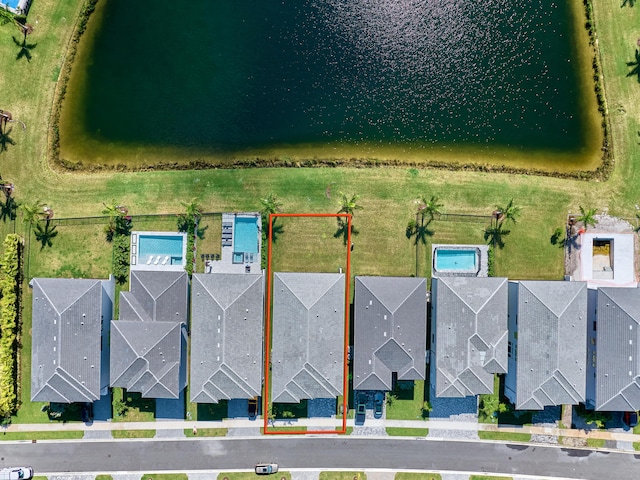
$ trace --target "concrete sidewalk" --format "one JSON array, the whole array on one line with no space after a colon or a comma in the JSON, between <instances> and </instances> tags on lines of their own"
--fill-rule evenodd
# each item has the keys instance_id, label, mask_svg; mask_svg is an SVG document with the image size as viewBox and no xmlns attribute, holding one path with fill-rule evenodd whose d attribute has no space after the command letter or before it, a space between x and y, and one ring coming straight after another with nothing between
<instances>
[{"instance_id":1,"label":"concrete sidewalk","mask_svg":"<svg viewBox=\"0 0 640 480\"><path fill-rule=\"evenodd\" d=\"M92 423L62 423L52 422L44 424L11 424L1 428L0 432L40 432L63 431L83 431L88 433L87 438L101 438L92 433L119 430L140 430L173 431L177 434L186 429L234 429L235 435L241 434L243 429L247 429L248 434L263 426L262 418L253 421L246 419L227 419L219 421L201 421L163 420L152 422L124 422L96 421ZM561 437L607 440L625 442L640 442L640 436L629 432L615 432L604 430L589 430L554 428L535 426L511 426L447 420L443 419L408 421L404 420L366 419L366 427L382 429L386 427L443 430L454 431L516 433ZM335 429L341 428L342 424L341 420L329 418L311 418L313 419L277 420L270 426L281 427L306 427L310 430ZM354 419L347 419L347 427L354 427Z\"/></svg>"}]
</instances>

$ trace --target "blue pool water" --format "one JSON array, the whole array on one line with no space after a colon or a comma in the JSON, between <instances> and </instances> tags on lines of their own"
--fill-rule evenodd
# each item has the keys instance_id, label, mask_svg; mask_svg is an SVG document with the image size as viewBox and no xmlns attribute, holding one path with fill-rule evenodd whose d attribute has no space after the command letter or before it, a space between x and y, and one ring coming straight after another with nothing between
<instances>
[{"instance_id":1,"label":"blue pool water","mask_svg":"<svg viewBox=\"0 0 640 480\"><path fill-rule=\"evenodd\" d=\"M234 236L234 252L258 253L258 227L257 223L258 219L255 217L236 217L233 236Z\"/></svg>"},{"instance_id":2,"label":"blue pool water","mask_svg":"<svg viewBox=\"0 0 640 480\"><path fill-rule=\"evenodd\" d=\"M171 257L171 263L175 264L182 261L183 249L183 237L178 235L147 235L139 234L138 243L138 255L142 260L150 255L162 255Z\"/></svg>"},{"instance_id":3,"label":"blue pool water","mask_svg":"<svg viewBox=\"0 0 640 480\"><path fill-rule=\"evenodd\" d=\"M2 0L0 3L6 5L11 8L17 8L19 4L19 0Z\"/></svg>"},{"instance_id":4,"label":"blue pool water","mask_svg":"<svg viewBox=\"0 0 640 480\"><path fill-rule=\"evenodd\" d=\"M463 249L443 249L437 248L435 254L435 267L436 271L472 271L477 269L477 253L475 249L471 249L467 250Z\"/></svg>"}]
</instances>

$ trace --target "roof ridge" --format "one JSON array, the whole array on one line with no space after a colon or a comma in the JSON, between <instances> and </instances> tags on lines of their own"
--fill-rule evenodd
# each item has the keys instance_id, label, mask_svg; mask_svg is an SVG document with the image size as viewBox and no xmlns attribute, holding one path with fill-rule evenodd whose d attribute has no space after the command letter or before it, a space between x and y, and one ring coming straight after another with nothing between
<instances>
[{"instance_id":1,"label":"roof ridge","mask_svg":"<svg viewBox=\"0 0 640 480\"><path fill-rule=\"evenodd\" d=\"M253 391L245 381L223 361L217 371L221 371L232 381L243 391L249 396L255 395L255 391ZM250 390L252 391L248 391L248 387Z\"/></svg>"},{"instance_id":2,"label":"roof ridge","mask_svg":"<svg viewBox=\"0 0 640 480\"><path fill-rule=\"evenodd\" d=\"M450 291L451 290L453 294L457 297L477 316L478 314L489 302L499 291L501 286L505 283L506 279L503 278L498 288L495 288L482 304L477 311L472 308L458 293L457 291L453 289L445 282L445 286L446 284ZM491 278L498 278L496 277L488 277ZM476 329L477 327L477 321L476 323Z\"/></svg>"},{"instance_id":3,"label":"roof ridge","mask_svg":"<svg viewBox=\"0 0 640 480\"><path fill-rule=\"evenodd\" d=\"M610 296L607 294L608 293L601 288L598 290L601 292L612 302L621 310L628 316L635 321L635 323L640 325L640 319L635 317L637 316L631 314L615 300ZM640 291L640 288L636 290ZM614 287L608 287L611 288L616 288Z\"/></svg>"}]
</instances>

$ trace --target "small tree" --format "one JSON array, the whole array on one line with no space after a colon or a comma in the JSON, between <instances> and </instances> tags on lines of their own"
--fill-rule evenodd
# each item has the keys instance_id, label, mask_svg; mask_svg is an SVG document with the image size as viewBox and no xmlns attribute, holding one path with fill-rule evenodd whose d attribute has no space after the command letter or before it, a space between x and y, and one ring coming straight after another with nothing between
<instances>
[{"instance_id":1,"label":"small tree","mask_svg":"<svg viewBox=\"0 0 640 480\"><path fill-rule=\"evenodd\" d=\"M581 206L579 206L580 211L580 215L576 217L576 221L583 223L586 232L589 226L595 227L597 221L595 217L597 212L597 208L585 209Z\"/></svg>"},{"instance_id":2,"label":"small tree","mask_svg":"<svg viewBox=\"0 0 640 480\"><path fill-rule=\"evenodd\" d=\"M339 214L342 213L349 214L353 216L356 210L361 210L363 207L357 203L360 197L359 195L355 194L348 196L347 194L340 192L341 197L340 208L338 212Z\"/></svg>"},{"instance_id":3,"label":"small tree","mask_svg":"<svg viewBox=\"0 0 640 480\"><path fill-rule=\"evenodd\" d=\"M423 224L425 216L429 216L429 223L433 220L435 215L441 213L439 209L443 207L443 203L439 203L439 198L433 194L427 201L426 196L422 195L420 199L417 214L421 217Z\"/></svg>"},{"instance_id":4,"label":"small tree","mask_svg":"<svg viewBox=\"0 0 640 480\"><path fill-rule=\"evenodd\" d=\"M497 223L501 224L504 222L510 222L514 224L516 223L517 219L521 214L521 207L514 204L513 198L504 206L496 205L496 217Z\"/></svg>"}]
</instances>

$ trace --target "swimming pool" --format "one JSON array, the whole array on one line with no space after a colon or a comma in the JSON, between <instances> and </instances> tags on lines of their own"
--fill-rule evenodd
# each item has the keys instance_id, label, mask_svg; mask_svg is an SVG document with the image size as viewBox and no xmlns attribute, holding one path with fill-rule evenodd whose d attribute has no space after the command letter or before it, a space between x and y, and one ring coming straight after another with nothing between
<instances>
[{"instance_id":1,"label":"swimming pool","mask_svg":"<svg viewBox=\"0 0 640 480\"><path fill-rule=\"evenodd\" d=\"M239 253L258 253L258 221L257 217L244 217L236 216L233 235L234 239L234 252Z\"/></svg>"},{"instance_id":2,"label":"swimming pool","mask_svg":"<svg viewBox=\"0 0 640 480\"><path fill-rule=\"evenodd\" d=\"M183 253L184 235L178 234L150 234L138 233L138 239L137 244L139 263L158 264L182 265L183 261Z\"/></svg>"},{"instance_id":3,"label":"swimming pool","mask_svg":"<svg viewBox=\"0 0 640 480\"><path fill-rule=\"evenodd\" d=\"M479 259L479 251L475 248L466 249L462 248L458 249L444 248L436 248L434 252L434 271L439 272L476 273L478 271Z\"/></svg>"}]
</instances>

